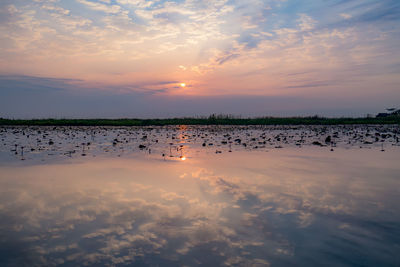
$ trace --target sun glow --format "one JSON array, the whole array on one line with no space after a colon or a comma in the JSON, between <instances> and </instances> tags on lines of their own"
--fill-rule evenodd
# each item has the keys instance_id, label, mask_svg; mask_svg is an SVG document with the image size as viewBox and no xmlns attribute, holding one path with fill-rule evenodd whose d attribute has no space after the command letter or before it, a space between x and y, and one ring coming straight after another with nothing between
<instances>
[{"instance_id":1,"label":"sun glow","mask_svg":"<svg viewBox=\"0 0 400 267\"><path fill-rule=\"evenodd\" d=\"M186 83L180 83L180 87L184 88L185 86L186 88Z\"/></svg>"},{"instance_id":2,"label":"sun glow","mask_svg":"<svg viewBox=\"0 0 400 267\"><path fill-rule=\"evenodd\" d=\"M181 156L180 158L183 162L184 160L185 162L186 158L185 156Z\"/></svg>"}]
</instances>

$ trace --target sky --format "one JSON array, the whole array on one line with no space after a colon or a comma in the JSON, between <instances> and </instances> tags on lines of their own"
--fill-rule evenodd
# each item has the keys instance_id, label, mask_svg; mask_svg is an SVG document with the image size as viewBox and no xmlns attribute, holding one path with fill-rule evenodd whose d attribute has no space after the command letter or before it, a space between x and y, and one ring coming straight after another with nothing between
<instances>
[{"instance_id":1,"label":"sky","mask_svg":"<svg viewBox=\"0 0 400 267\"><path fill-rule=\"evenodd\" d=\"M390 107L400 107L400 0L214 0L178 0L174 1L154 0L1 0L0 5L0 117L15 118L88 118L105 117L109 118L130 117L138 118L204 116L214 113L247 116L303 116L308 115L337 116L361 116L381 112Z\"/></svg>"}]
</instances>

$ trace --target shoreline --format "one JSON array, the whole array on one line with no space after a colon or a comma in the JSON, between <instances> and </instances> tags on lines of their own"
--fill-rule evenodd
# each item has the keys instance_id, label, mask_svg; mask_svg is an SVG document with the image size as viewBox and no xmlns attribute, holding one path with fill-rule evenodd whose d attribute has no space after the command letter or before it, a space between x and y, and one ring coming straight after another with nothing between
<instances>
[{"instance_id":1,"label":"shoreline","mask_svg":"<svg viewBox=\"0 0 400 267\"><path fill-rule=\"evenodd\" d=\"M42 119L8 119L0 118L0 125L3 126L156 126L179 125L259 125L353 125L373 125L400 124L400 116L393 116L381 118L374 118L370 117L360 118L339 118L309 117L273 117L251 118L245 118L215 117L211 116L208 118L181 118L159 119L130 119L126 118L120 119Z\"/></svg>"}]
</instances>

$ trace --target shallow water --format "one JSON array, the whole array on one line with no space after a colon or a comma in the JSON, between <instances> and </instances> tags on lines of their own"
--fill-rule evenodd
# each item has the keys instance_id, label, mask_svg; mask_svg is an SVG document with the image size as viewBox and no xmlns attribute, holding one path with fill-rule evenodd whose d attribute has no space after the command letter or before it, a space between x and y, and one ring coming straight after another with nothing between
<instances>
[{"instance_id":1,"label":"shallow water","mask_svg":"<svg viewBox=\"0 0 400 267\"><path fill-rule=\"evenodd\" d=\"M321 132L321 128L230 128L222 129L198 127L186 128L114 128L96 129L74 128L66 130L42 128L3 128L0 171L0 266L100 266L104 265L117 266L129 265L142 266L398 266L400 262L400 164L400 148L397 141L398 126L383 128L359 127L352 128L329 127ZM37 145L37 139L29 140L39 132L55 144ZM65 152L83 143L84 136L95 136L78 152ZM370 143L364 144L367 137L375 136L390 135ZM326 136L337 132L334 144L325 143ZM271 135L273 141L259 144L260 140L268 140ZM323 146L311 144L318 139ZM364 137L360 141L354 133ZM299 146L297 140L304 140Z\"/></svg>"}]
</instances>

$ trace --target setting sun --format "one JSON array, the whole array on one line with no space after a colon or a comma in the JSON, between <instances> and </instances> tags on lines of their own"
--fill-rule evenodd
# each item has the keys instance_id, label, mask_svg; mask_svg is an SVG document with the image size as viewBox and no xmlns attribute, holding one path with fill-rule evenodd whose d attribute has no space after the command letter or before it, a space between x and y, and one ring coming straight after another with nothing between
<instances>
[{"instance_id":1,"label":"setting sun","mask_svg":"<svg viewBox=\"0 0 400 267\"><path fill-rule=\"evenodd\" d=\"M180 83L180 87L184 88L185 86L186 88L186 83Z\"/></svg>"}]
</instances>

